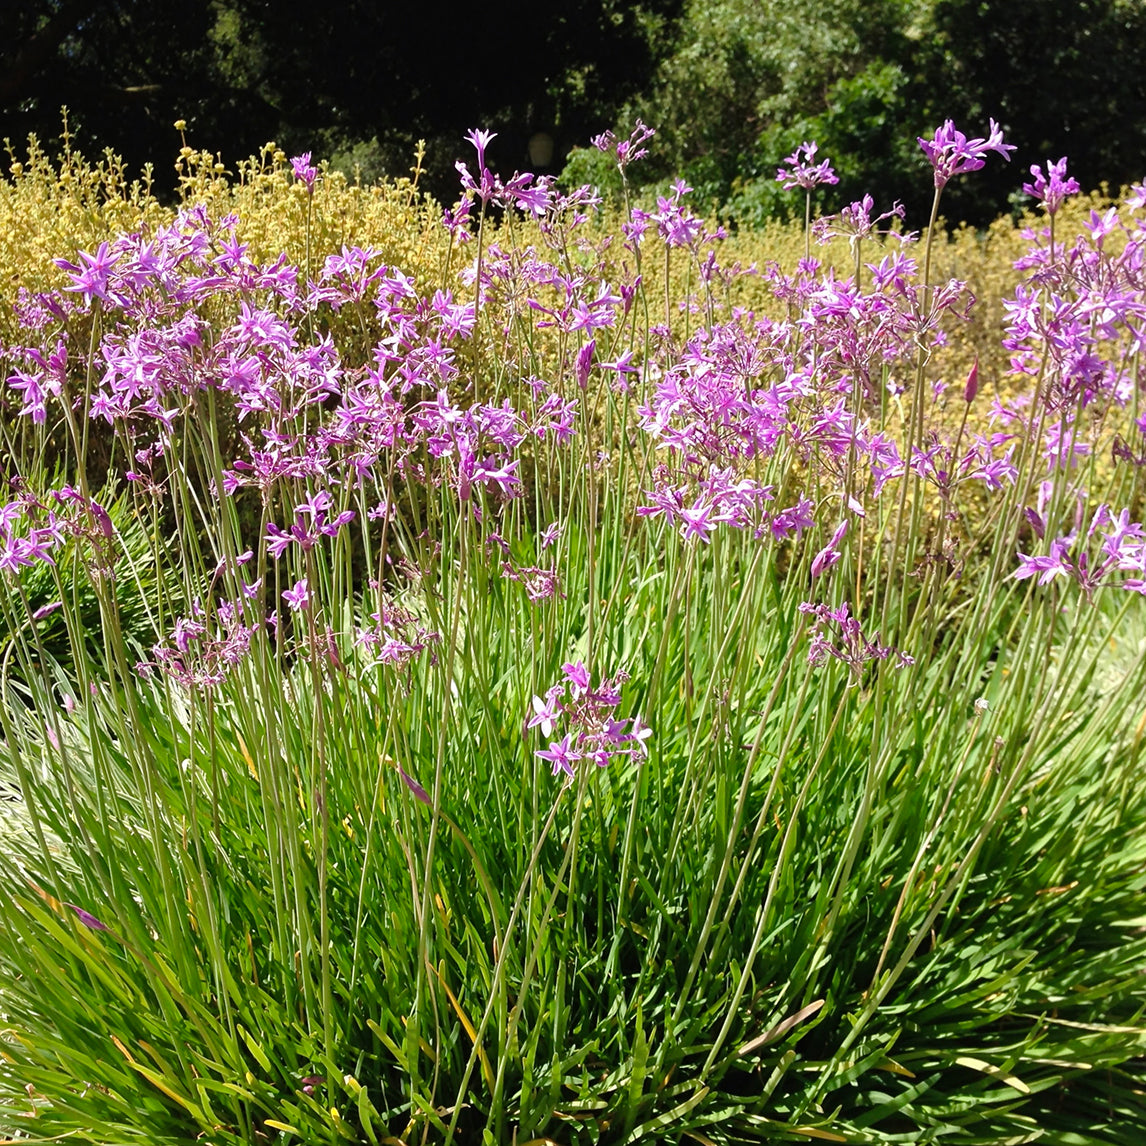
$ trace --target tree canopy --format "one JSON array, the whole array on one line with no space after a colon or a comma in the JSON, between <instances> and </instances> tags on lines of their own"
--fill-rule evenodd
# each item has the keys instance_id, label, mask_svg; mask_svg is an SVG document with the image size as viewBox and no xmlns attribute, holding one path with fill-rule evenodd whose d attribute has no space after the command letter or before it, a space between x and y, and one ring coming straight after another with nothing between
<instances>
[{"instance_id":1,"label":"tree canopy","mask_svg":"<svg viewBox=\"0 0 1146 1146\"><path fill-rule=\"evenodd\" d=\"M150 159L159 169L180 143L171 125L185 119L191 142L233 158L254 152L270 138L289 149L353 153L371 173L406 171L418 138L428 140L431 170L450 175L466 129L486 125L500 132L492 157L509 166L524 166L529 137L543 131L555 140L558 155L611 123L619 107L648 81L662 40L672 28L681 0L561 0L553 5L510 0L494 9L350 0L29 0L0 12L0 134L19 144L30 131L47 140L60 134L60 105L68 105L72 130L86 151L111 147L136 166Z\"/></svg>"},{"instance_id":2,"label":"tree canopy","mask_svg":"<svg viewBox=\"0 0 1146 1146\"><path fill-rule=\"evenodd\" d=\"M916 140L950 117L970 135L983 135L994 117L1017 148L1010 166L996 165L973 180L957 180L947 191L944 207L949 215L983 223L1005 208L1033 164L1066 155L1083 187L1117 186L1146 177L1146 2L1135 0L864 0L688 0L674 44L630 110L662 128L656 155L660 174L682 169L701 197L716 198L748 221L783 210L790 199L775 183L776 164L804 140L817 140L841 178L831 197L842 204L869 192L887 201L902 200L914 216L926 215L932 190Z\"/></svg>"},{"instance_id":3,"label":"tree canopy","mask_svg":"<svg viewBox=\"0 0 1146 1146\"><path fill-rule=\"evenodd\" d=\"M178 142L172 123L186 119L190 142L233 159L256 151L267 140L361 167L366 176L407 171L418 138L428 140L429 189L450 198L464 130L481 125L498 131L492 159L506 169L530 167L529 140L541 132L555 145L549 170L559 170L567 152L607 126L625 127L638 115L658 130L650 179L683 171L703 201L715 200L746 222L784 210L787 202L774 181L776 165L804 139L816 139L841 176L834 198L843 203L867 192L923 213L930 190L915 139L951 117L970 134L982 134L994 117L1017 148L1012 165L953 185L944 203L949 215L981 222L1003 209L1033 163L1068 154L1072 171L1086 187L1138 180L1146 171L1146 3L1142 0L745 0L560 0L544 5L513 0L492 9L346 0L181 0L27 0L0 13L0 132L18 147L29 131L49 140L60 132L60 105L69 105L73 135L89 154L110 146L136 167L154 161L162 184Z\"/></svg>"}]
</instances>

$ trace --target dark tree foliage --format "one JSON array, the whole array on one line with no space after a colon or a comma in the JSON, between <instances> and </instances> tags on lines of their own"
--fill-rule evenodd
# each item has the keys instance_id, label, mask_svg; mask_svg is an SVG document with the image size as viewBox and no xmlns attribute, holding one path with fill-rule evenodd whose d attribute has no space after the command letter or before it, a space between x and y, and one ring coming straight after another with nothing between
<instances>
[{"instance_id":1,"label":"dark tree foliage","mask_svg":"<svg viewBox=\"0 0 1146 1146\"><path fill-rule=\"evenodd\" d=\"M95 0L32 0L0 6L0 134L19 148L29 133L36 133L45 144L59 136L62 125L60 107L70 108L70 127L90 154L110 145L138 166L148 160L169 168L166 157L175 155L179 141L172 128L175 117L212 106L215 96L208 37L212 19L209 5Z\"/></svg>"},{"instance_id":2,"label":"dark tree foliage","mask_svg":"<svg viewBox=\"0 0 1146 1146\"><path fill-rule=\"evenodd\" d=\"M360 0L29 0L0 7L0 133L19 145L30 131L47 140L59 134L61 104L69 105L72 129L86 153L111 146L134 166L152 159L163 177L179 143L171 125L185 118L190 142L233 158L253 152L271 137L288 150L349 151L377 170L406 171L419 137L430 142L431 170L444 177L436 189L453 194L452 160L465 152L461 134L470 127L490 126L501 134L490 155L509 168L526 165L528 139L539 131L554 138L557 165L564 150L611 123L621 103L645 83L679 8L679 0L559 0L544 4L512 0L497 7Z\"/></svg>"},{"instance_id":3,"label":"dark tree foliage","mask_svg":"<svg viewBox=\"0 0 1146 1146\"><path fill-rule=\"evenodd\" d=\"M933 16L936 58L928 69L935 78L934 94L929 102L935 112L983 129L989 116L999 120L1016 150L1009 170L993 164L958 187L957 202L963 214L981 220L997 213L1009 194L1029 179L1029 165L1069 156L1070 170L1086 190L1107 182L1113 190L1146 177L1146 2L1137 0L936 0Z\"/></svg>"},{"instance_id":4,"label":"dark tree foliage","mask_svg":"<svg viewBox=\"0 0 1146 1146\"><path fill-rule=\"evenodd\" d=\"M824 131L823 117L844 118L835 134L860 132L871 136L875 114L866 106L859 115L848 115L840 91L849 84L863 86L883 61L898 61L907 56L904 0L754 0L690 0L673 51L660 66L652 84L633 107L659 130L652 166L664 174L686 165L699 194L720 193L759 176L774 177L777 162L805 138L812 123ZM897 73L890 88L876 84L876 110L893 97L904 78Z\"/></svg>"},{"instance_id":5,"label":"dark tree foliage","mask_svg":"<svg viewBox=\"0 0 1146 1146\"><path fill-rule=\"evenodd\" d=\"M777 164L803 140L816 139L840 176L840 185L817 193L821 206L829 211L870 191L883 209L896 199L906 203L910 228L926 222L933 192L930 174L915 142L950 117L971 137L985 135L990 117L998 120L1017 149L1009 165L999 162L947 186L942 209L947 218L983 224L1024 199L1020 189L1031 164L1068 155L1072 170L1088 190L1106 180L1113 189L1146 176L1146 2L1140 0L800 0L687 0L677 40L632 110L662 129L649 173L658 179L683 169L702 201L718 200L743 222L803 208L801 197L781 191L774 181Z\"/></svg>"},{"instance_id":6,"label":"dark tree foliage","mask_svg":"<svg viewBox=\"0 0 1146 1146\"><path fill-rule=\"evenodd\" d=\"M468 154L461 135L472 126L490 127L500 133L489 154L501 170L539 166L528 140L543 132L555 143L548 170L559 170L566 152L608 125L626 130L637 113L660 130L646 174L659 179L683 170L703 203L719 200L747 223L786 209L792 200L773 183L776 166L801 140L816 138L840 175L840 185L822 198L826 210L871 191L883 207L901 198L913 227L927 216L931 184L914 139L950 117L970 135L981 135L994 116L1018 148L1013 161L952 182L943 198L946 217L982 223L1018 201L1030 164L1066 154L1083 186L1118 185L1146 176L1146 0L532 0L509 0L497 7L361 0L0 0L0 133L20 149L29 131L48 142L60 134L60 105L68 104L73 137L88 156L111 146L135 169L151 160L161 187L173 179L177 118L188 121L188 142L235 160L273 139L291 153L307 150L371 177L408 171L418 138L428 141L426 186L444 199L457 193L453 161Z\"/></svg>"}]
</instances>

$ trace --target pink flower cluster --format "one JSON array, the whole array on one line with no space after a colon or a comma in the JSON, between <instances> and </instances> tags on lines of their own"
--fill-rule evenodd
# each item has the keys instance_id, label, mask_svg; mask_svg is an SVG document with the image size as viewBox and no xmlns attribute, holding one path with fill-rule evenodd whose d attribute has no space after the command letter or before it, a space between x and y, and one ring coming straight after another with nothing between
<instances>
[{"instance_id":1,"label":"pink flower cluster","mask_svg":"<svg viewBox=\"0 0 1146 1146\"><path fill-rule=\"evenodd\" d=\"M413 612L393 605L387 605L370 615L371 626L358 629L355 642L366 649L373 659L373 664L394 667L405 666L425 650L440 643L440 635L435 631L428 629Z\"/></svg>"},{"instance_id":2,"label":"pink flower cluster","mask_svg":"<svg viewBox=\"0 0 1146 1146\"><path fill-rule=\"evenodd\" d=\"M196 601L191 616L179 618L167 640L156 644L151 648L152 662L140 662L136 669L145 674L157 669L188 690L210 690L220 685L249 652L252 638L263 622L249 619L254 611L249 601L235 602L223 601L208 609Z\"/></svg>"},{"instance_id":3,"label":"pink flower cluster","mask_svg":"<svg viewBox=\"0 0 1146 1146\"><path fill-rule=\"evenodd\" d=\"M822 603L804 602L799 605L799 611L811 617L810 644L807 660L809 665L818 666L833 658L845 664L857 681L861 678L866 665L873 661L882 661L894 656L897 667L904 668L914 664L914 658L881 643L879 632L870 637L864 635L860 621L851 615L847 602L834 609Z\"/></svg>"},{"instance_id":4,"label":"pink flower cluster","mask_svg":"<svg viewBox=\"0 0 1146 1146\"><path fill-rule=\"evenodd\" d=\"M818 144L814 142L804 142L789 156L782 161L789 166L777 168L776 181L781 183L785 190L799 188L808 191L820 184L834 185L840 181L826 159L817 163L815 159L818 149Z\"/></svg>"},{"instance_id":5,"label":"pink flower cluster","mask_svg":"<svg viewBox=\"0 0 1146 1146\"><path fill-rule=\"evenodd\" d=\"M1105 583L1146 596L1146 527L1131 520L1129 510L1124 508L1116 515L1106 503L1097 506L1084 532L1080 525L1068 534L1052 540L1047 554L1030 556L1019 552L1019 567L1012 576L1017 579L1037 578L1038 584L1045 585L1060 577L1075 581L1089 600L1100 585ZM1037 509L1027 508L1027 518L1040 541L1047 535L1043 516ZM1050 491L1045 483L1040 500L1044 506ZM1112 574L1130 573L1138 575L1114 580ZM1081 500L1077 505L1077 518L1082 519L1084 508Z\"/></svg>"},{"instance_id":6,"label":"pink flower cluster","mask_svg":"<svg viewBox=\"0 0 1146 1146\"><path fill-rule=\"evenodd\" d=\"M532 713L526 720L526 730L538 727L548 740L559 726L567 731L561 739L550 742L547 748L536 750L535 755L551 764L554 776L562 772L572 780L577 762L584 759L590 760L599 767L604 767L617 756L632 758L647 755L646 741L653 731L643 724L639 715L631 719L616 719L615 712L621 702L621 686L629 677L622 672L601 680L596 688L592 687L590 673L582 661L575 661L563 665L563 679L549 689L543 697L533 696Z\"/></svg>"},{"instance_id":7,"label":"pink flower cluster","mask_svg":"<svg viewBox=\"0 0 1146 1146\"><path fill-rule=\"evenodd\" d=\"M50 509L32 495L25 493L0 508L0 571L14 573L22 567L33 566L37 561L55 565L51 552L62 544L65 536L63 524Z\"/></svg>"},{"instance_id":8,"label":"pink flower cluster","mask_svg":"<svg viewBox=\"0 0 1146 1146\"><path fill-rule=\"evenodd\" d=\"M989 133L987 137L970 139L948 118L930 139L919 137L918 142L933 169L935 187L941 190L953 176L982 169L985 165L987 153L993 151L1009 162L1009 152L1016 150L1014 146L1003 142L1003 131L993 118L989 122Z\"/></svg>"}]
</instances>

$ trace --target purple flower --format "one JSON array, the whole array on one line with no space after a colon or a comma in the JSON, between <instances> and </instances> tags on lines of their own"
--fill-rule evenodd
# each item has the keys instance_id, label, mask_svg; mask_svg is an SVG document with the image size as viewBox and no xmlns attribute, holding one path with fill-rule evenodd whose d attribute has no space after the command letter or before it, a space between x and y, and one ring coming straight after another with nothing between
<instances>
[{"instance_id":1,"label":"purple flower","mask_svg":"<svg viewBox=\"0 0 1146 1146\"><path fill-rule=\"evenodd\" d=\"M344 511L328 521L326 512L333 504L333 499L327 491L321 491L308 497L295 508L295 523L286 531L272 523L268 523L266 532L267 552L272 559L278 560L292 543L296 543L305 551L311 551L323 536L334 537L342 527L355 518L355 512L351 510Z\"/></svg>"},{"instance_id":2,"label":"purple flower","mask_svg":"<svg viewBox=\"0 0 1146 1146\"><path fill-rule=\"evenodd\" d=\"M563 770L570 779L574 774L574 764L583 755L574 749L571 743L571 736L568 732L560 741L550 742L548 749L539 749L534 753L540 758L545 759L551 762L554 776Z\"/></svg>"},{"instance_id":3,"label":"purple flower","mask_svg":"<svg viewBox=\"0 0 1146 1146\"><path fill-rule=\"evenodd\" d=\"M1066 175L1067 158L1063 157L1056 162L1048 161L1045 174L1037 165L1031 165L1030 170L1034 178L1033 183L1023 184L1022 190L1040 201L1049 215L1054 215L1066 197L1079 192L1080 186L1077 180Z\"/></svg>"},{"instance_id":4,"label":"purple flower","mask_svg":"<svg viewBox=\"0 0 1146 1146\"><path fill-rule=\"evenodd\" d=\"M1123 568L1141 569L1144 555L1143 546L1146 531L1141 524L1130 521L1129 509L1123 508L1116 519L1107 507L1101 506L1102 513L1096 511L1091 527L1091 532L1102 526L1108 527L1104 533L1103 550L1107 555L1116 559Z\"/></svg>"},{"instance_id":5,"label":"purple flower","mask_svg":"<svg viewBox=\"0 0 1146 1146\"><path fill-rule=\"evenodd\" d=\"M814 504L810 499L802 498L797 504L779 511L771 517L767 524L767 528L775 539L782 539L790 536L794 533L798 536L803 530L811 527L815 524L814 511Z\"/></svg>"},{"instance_id":6,"label":"purple flower","mask_svg":"<svg viewBox=\"0 0 1146 1146\"><path fill-rule=\"evenodd\" d=\"M1044 432L1045 442L1043 453L1048 465L1048 470L1071 470L1075 468L1079 459L1090 455L1092 448L1089 442L1079 441L1078 430L1071 419L1064 419L1055 422L1046 427Z\"/></svg>"},{"instance_id":7,"label":"purple flower","mask_svg":"<svg viewBox=\"0 0 1146 1146\"><path fill-rule=\"evenodd\" d=\"M194 689L210 689L222 682L231 670L243 660L250 650L251 638L260 626L259 621L247 626L242 620L251 607L224 601L217 604L213 626L191 618L179 618L168 642L152 646L153 662L141 662L140 667L144 672L157 668L184 687ZM196 617L207 617L197 601L193 611Z\"/></svg>"},{"instance_id":8,"label":"purple flower","mask_svg":"<svg viewBox=\"0 0 1146 1146\"><path fill-rule=\"evenodd\" d=\"M613 372L618 375L617 381L612 386L618 392L628 392L629 388L625 379L625 375L640 375L640 369L632 364L634 352L626 349L615 361L598 363L599 369Z\"/></svg>"},{"instance_id":9,"label":"purple flower","mask_svg":"<svg viewBox=\"0 0 1146 1146\"><path fill-rule=\"evenodd\" d=\"M282 594L283 599L293 611L303 611L309 609L311 598L307 578L302 578L291 589L285 590Z\"/></svg>"},{"instance_id":10,"label":"purple flower","mask_svg":"<svg viewBox=\"0 0 1146 1146\"><path fill-rule=\"evenodd\" d=\"M862 676L865 667L870 661L887 659L894 654L897 667L904 668L914 664L914 658L897 650L892 646L881 644L879 632L869 638L864 635L859 620L851 615L846 601L835 610L821 603L803 602L798 607L799 612L814 618L809 631L810 646L807 661L810 666L820 666L829 657L839 660L847 666L857 680Z\"/></svg>"},{"instance_id":11,"label":"purple flower","mask_svg":"<svg viewBox=\"0 0 1146 1146\"><path fill-rule=\"evenodd\" d=\"M1001 489L1004 483L1014 484L1018 476L1018 470L1013 461L1015 446L1010 446L1003 457L994 456L994 449L1010 440L1010 436L1003 434L993 435L988 438L976 434L972 446L958 462L958 471L961 476L983 481L989 490Z\"/></svg>"},{"instance_id":12,"label":"purple flower","mask_svg":"<svg viewBox=\"0 0 1146 1146\"><path fill-rule=\"evenodd\" d=\"M70 908L77 916L80 922L90 930L97 931L104 931L108 930L107 925L82 908L74 904L69 903L65 905Z\"/></svg>"},{"instance_id":13,"label":"purple flower","mask_svg":"<svg viewBox=\"0 0 1146 1146\"><path fill-rule=\"evenodd\" d=\"M313 193L315 183L317 175L317 170L311 163L311 152L305 152L290 159L293 173L297 179L305 184L309 193Z\"/></svg>"},{"instance_id":14,"label":"purple flower","mask_svg":"<svg viewBox=\"0 0 1146 1146\"><path fill-rule=\"evenodd\" d=\"M9 387L23 394L24 407L19 411L19 415L30 415L34 424L42 425L46 422L47 410L47 401L50 396L60 394L60 381L46 378L42 373L27 373L17 370L6 380Z\"/></svg>"},{"instance_id":15,"label":"purple flower","mask_svg":"<svg viewBox=\"0 0 1146 1146\"><path fill-rule=\"evenodd\" d=\"M699 500L690 507L681 507L678 512L681 523L681 535L685 541L700 541L708 545L710 539L709 535L720 522L728 520L725 515L715 512L714 505Z\"/></svg>"},{"instance_id":16,"label":"purple flower","mask_svg":"<svg viewBox=\"0 0 1146 1146\"><path fill-rule=\"evenodd\" d=\"M1085 532L1085 542L1080 542L1079 536L1082 526L1082 501L1075 512L1075 527L1070 534L1052 541L1047 556L1030 556L1018 552L1019 567L1012 575L1017 581L1037 576L1038 584L1044 585L1060 576L1068 577L1077 583L1088 599L1092 599L1094 590L1114 571L1140 573L1146 571L1146 528L1130 519L1130 510L1123 508L1116 517L1107 504L1100 504L1094 512ZM1040 539L1046 534L1040 514L1028 508L1026 513ZM1134 578L1120 581L1118 588L1144 593L1142 579ZM1102 539L1097 552L1083 547L1086 543L1092 544L1096 534ZM1040 491L1040 503L1049 493L1049 483L1044 483L1044 489ZM1070 553L1077 543L1079 551L1072 561Z\"/></svg>"},{"instance_id":17,"label":"purple flower","mask_svg":"<svg viewBox=\"0 0 1146 1146\"><path fill-rule=\"evenodd\" d=\"M587 389L588 381L591 370L592 357L596 347L596 339L591 339L577 352L575 370L578 387L583 390Z\"/></svg>"},{"instance_id":18,"label":"purple flower","mask_svg":"<svg viewBox=\"0 0 1146 1146\"><path fill-rule=\"evenodd\" d=\"M653 734L653 730L642 722L642 717L638 714L633 720L631 728L625 739L635 742L637 750L647 757L648 749L646 742Z\"/></svg>"},{"instance_id":19,"label":"purple flower","mask_svg":"<svg viewBox=\"0 0 1146 1146\"><path fill-rule=\"evenodd\" d=\"M560 590L560 577L556 570L533 566L527 566L516 569L508 562L503 562L502 571L506 577L522 584L529 600L534 604L538 604L559 594L564 597Z\"/></svg>"},{"instance_id":20,"label":"purple flower","mask_svg":"<svg viewBox=\"0 0 1146 1146\"><path fill-rule=\"evenodd\" d=\"M562 690L559 686L555 686L555 690L551 688L544 699L535 695L532 699L533 716L527 720L527 728L540 727L543 735L547 737L552 735L553 729L562 712L562 708L558 699Z\"/></svg>"},{"instance_id":21,"label":"purple flower","mask_svg":"<svg viewBox=\"0 0 1146 1146\"><path fill-rule=\"evenodd\" d=\"M94 256L82 251L79 252L79 258L84 265L82 268L63 259L54 259L56 265L67 272L71 281L63 290L81 293L88 305L94 297L106 301L113 301L108 294L111 268L120 260L120 254L109 255L109 245L106 241L101 243Z\"/></svg>"},{"instance_id":22,"label":"purple flower","mask_svg":"<svg viewBox=\"0 0 1146 1146\"><path fill-rule=\"evenodd\" d=\"M207 629L202 623L186 618L178 618L172 632L171 640L177 651L182 654L186 654L190 649L193 643L207 634Z\"/></svg>"},{"instance_id":23,"label":"purple flower","mask_svg":"<svg viewBox=\"0 0 1146 1146\"><path fill-rule=\"evenodd\" d=\"M672 198L657 196L658 212L651 217L657 222L659 232L664 238L668 247L683 247L694 248L705 234L704 221L693 215L685 208L681 206L681 200L693 190L683 180L679 179L674 184Z\"/></svg>"},{"instance_id":24,"label":"purple flower","mask_svg":"<svg viewBox=\"0 0 1146 1146\"><path fill-rule=\"evenodd\" d=\"M443 224L452 238L461 243L468 242L472 237L469 227L470 221L471 201L468 197L463 199L453 210L446 210L443 215Z\"/></svg>"},{"instance_id":25,"label":"purple flower","mask_svg":"<svg viewBox=\"0 0 1146 1146\"><path fill-rule=\"evenodd\" d=\"M49 510L46 514L46 524L39 528L30 528L26 536L20 536L15 531L16 523L35 507L35 503L22 498L0 507L0 571L14 572L22 566L30 566L39 561L55 566L50 550L62 544L65 536L65 523Z\"/></svg>"},{"instance_id":26,"label":"purple flower","mask_svg":"<svg viewBox=\"0 0 1146 1146\"><path fill-rule=\"evenodd\" d=\"M539 177L535 183L533 173L522 173L516 175L505 184L503 201L511 200L521 210L539 217L544 215L553 207L554 192L551 177Z\"/></svg>"},{"instance_id":27,"label":"purple flower","mask_svg":"<svg viewBox=\"0 0 1146 1146\"><path fill-rule=\"evenodd\" d=\"M273 523L267 523L267 550L271 558L277 561L295 539L291 533L283 531Z\"/></svg>"},{"instance_id":28,"label":"purple flower","mask_svg":"<svg viewBox=\"0 0 1146 1146\"><path fill-rule=\"evenodd\" d=\"M479 169L484 169L486 165L485 151L489 144L498 134L488 130L472 129L465 136L466 140L472 144L476 150Z\"/></svg>"},{"instance_id":29,"label":"purple flower","mask_svg":"<svg viewBox=\"0 0 1146 1146\"><path fill-rule=\"evenodd\" d=\"M1011 576L1020 581L1037 575L1039 585L1045 585L1058 576L1071 576L1073 568L1068 559L1070 543L1066 537L1052 542L1049 556L1028 556L1019 551L1018 555L1020 568Z\"/></svg>"},{"instance_id":30,"label":"purple flower","mask_svg":"<svg viewBox=\"0 0 1146 1146\"><path fill-rule=\"evenodd\" d=\"M1084 225L1094 241L1096 246L1100 248L1104 239L1116 230L1119 222L1117 207L1111 207L1101 215L1093 209L1090 213L1089 219Z\"/></svg>"},{"instance_id":31,"label":"purple flower","mask_svg":"<svg viewBox=\"0 0 1146 1146\"><path fill-rule=\"evenodd\" d=\"M934 180L936 189L942 189L953 176L981 169L984 165L987 151L994 151L1009 161L1008 152L1017 149L1012 145L1004 144L1002 130L993 118L989 121L990 127L988 138L968 139L965 134L955 128L952 120L947 119L930 140L918 136L919 145L934 169Z\"/></svg>"},{"instance_id":32,"label":"purple flower","mask_svg":"<svg viewBox=\"0 0 1146 1146\"><path fill-rule=\"evenodd\" d=\"M649 128L638 118L635 122L635 126L628 139L619 141L613 131L607 131L592 138L591 144L602 152L614 151L619 169L623 172L628 165L647 156L648 152L642 145L655 135L654 129Z\"/></svg>"},{"instance_id":33,"label":"purple flower","mask_svg":"<svg viewBox=\"0 0 1146 1146\"><path fill-rule=\"evenodd\" d=\"M303 1093L309 1096L313 1094L316 1088L324 1085L325 1080L323 1076L309 1075L300 1079L299 1084Z\"/></svg>"},{"instance_id":34,"label":"purple flower","mask_svg":"<svg viewBox=\"0 0 1146 1146\"><path fill-rule=\"evenodd\" d=\"M979 386L978 381L979 362L977 356L968 375L964 390L964 401L968 403L973 402L977 394Z\"/></svg>"},{"instance_id":35,"label":"purple flower","mask_svg":"<svg viewBox=\"0 0 1146 1146\"><path fill-rule=\"evenodd\" d=\"M873 219L871 213L874 207L874 201L871 195L865 195L862 200L852 202L841 210L838 215L822 217L813 224L813 232L820 243L827 243L833 236L847 237L852 246L874 235L897 233L890 231L881 231L877 225L890 218L904 219L905 209L902 204L895 202L889 211L883 213Z\"/></svg>"},{"instance_id":36,"label":"purple flower","mask_svg":"<svg viewBox=\"0 0 1146 1146\"><path fill-rule=\"evenodd\" d=\"M498 195L503 189L501 181L490 172L486 164L486 148L496 136L495 132L473 129L466 134L465 139L472 144L477 152L479 178L476 182L464 162L458 161L455 166L461 178L463 188L486 202Z\"/></svg>"},{"instance_id":37,"label":"purple flower","mask_svg":"<svg viewBox=\"0 0 1146 1146\"><path fill-rule=\"evenodd\" d=\"M589 672L582 661L565 663L562 667L565 677L573 686L575 696L588 691L590 682Z\"/></svg>"},{"instance_id":38,"label":"purple flower","mask_svg":"<svg viewBox=\"0 0 1146 1146\"><path fill-rule=\"evenodd\" d=\"M428 794L424 788L416 779L411 776L398 764L398 770L401 778L408 788L418 801L428 806L432 803ZM321 1082L321 1078L317 1081Z\"/></svg>"},{"instance_id":39,"label":"purple flower","mask_svg":"<svg viewBox=\"0 0 1146 1146\"><path fill-rule=\"evenodd\" d=\"M626 732L628 721L616 719L615 712L621 701L621 688L629 675L623 671L601 680L597 688L591 688L590 674L582 661L563 665L565 681L552 686L543 697L535 696L531 700L532 713L526 718L523 733L538 726L548 740L558 723L565 724L566 732L561 740L551 742L547 749L538 751L537 755L552 762L554 774L562 770L572 777L574 761L589 758L599 767L605 767L615 755L634 757L647 754L645 743L652 733L637 717Z\"/></svg>"},{"instance_id":40,"label":"purple flower","mask_svg":"<svg viewBox=\"0 0 1146 1146\"><path fill-rule=\"evenodd\" d=\"M809 191L819 184L838 184L838 179L827 160L816 163L815 158L818 147L817 142L804 142L789 156L782 161L790 168L781 167L777 169L776 181L782 183L784 191L799 187Z\"/></svg>"},{"instance_id":41,"label":"purple flower","mask_svg":"<svg viewBox=\"0 0 1146 1146\"><path fill-rule=\"evenodd\" d=\"M837 563L841 558L842 554L837 547L847 532L848 524L846 519L836 530L826 547L819 551L814 558L811 567L811 576L817 577Z\"/></svg>"}]
</instances>

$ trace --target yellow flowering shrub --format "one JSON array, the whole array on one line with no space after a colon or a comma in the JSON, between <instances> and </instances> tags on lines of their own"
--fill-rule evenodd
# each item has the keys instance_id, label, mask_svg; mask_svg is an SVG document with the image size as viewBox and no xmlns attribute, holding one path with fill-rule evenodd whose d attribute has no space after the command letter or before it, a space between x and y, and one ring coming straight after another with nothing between
<instances>
[{"instance_id":1,"label":"yellow flowering shrub","mask_svg":"<svg viewBox=\"0 0 1146 1146\"><path fill-rule=\"evenodd\" d=\"M0 184L0 342L10 340L16 332L11 309L21 287L33 292L62 287L68 280L52 260L73 257L78 250L92 251L120 233L158 227L172 221L178 206L203 203L214 217L237 216L237 235L260 261L273 261L280 253L316 274L325 256L349 245L374 246L385 261L426 284L438 285L443 273L448 243L438 224L440 211L411 178L364 186L324 167L312 200L293 175L286 154L270 142L257 154L228 168L217 155L183 146L176 160L178 201L165 203L154 192L151 168L130 180L121 159L110 152L93 163L74 150L66 133L61 151L54 161L33 137L21 159L9 141L7 177Z\"/></svg>"}]
</instances>

